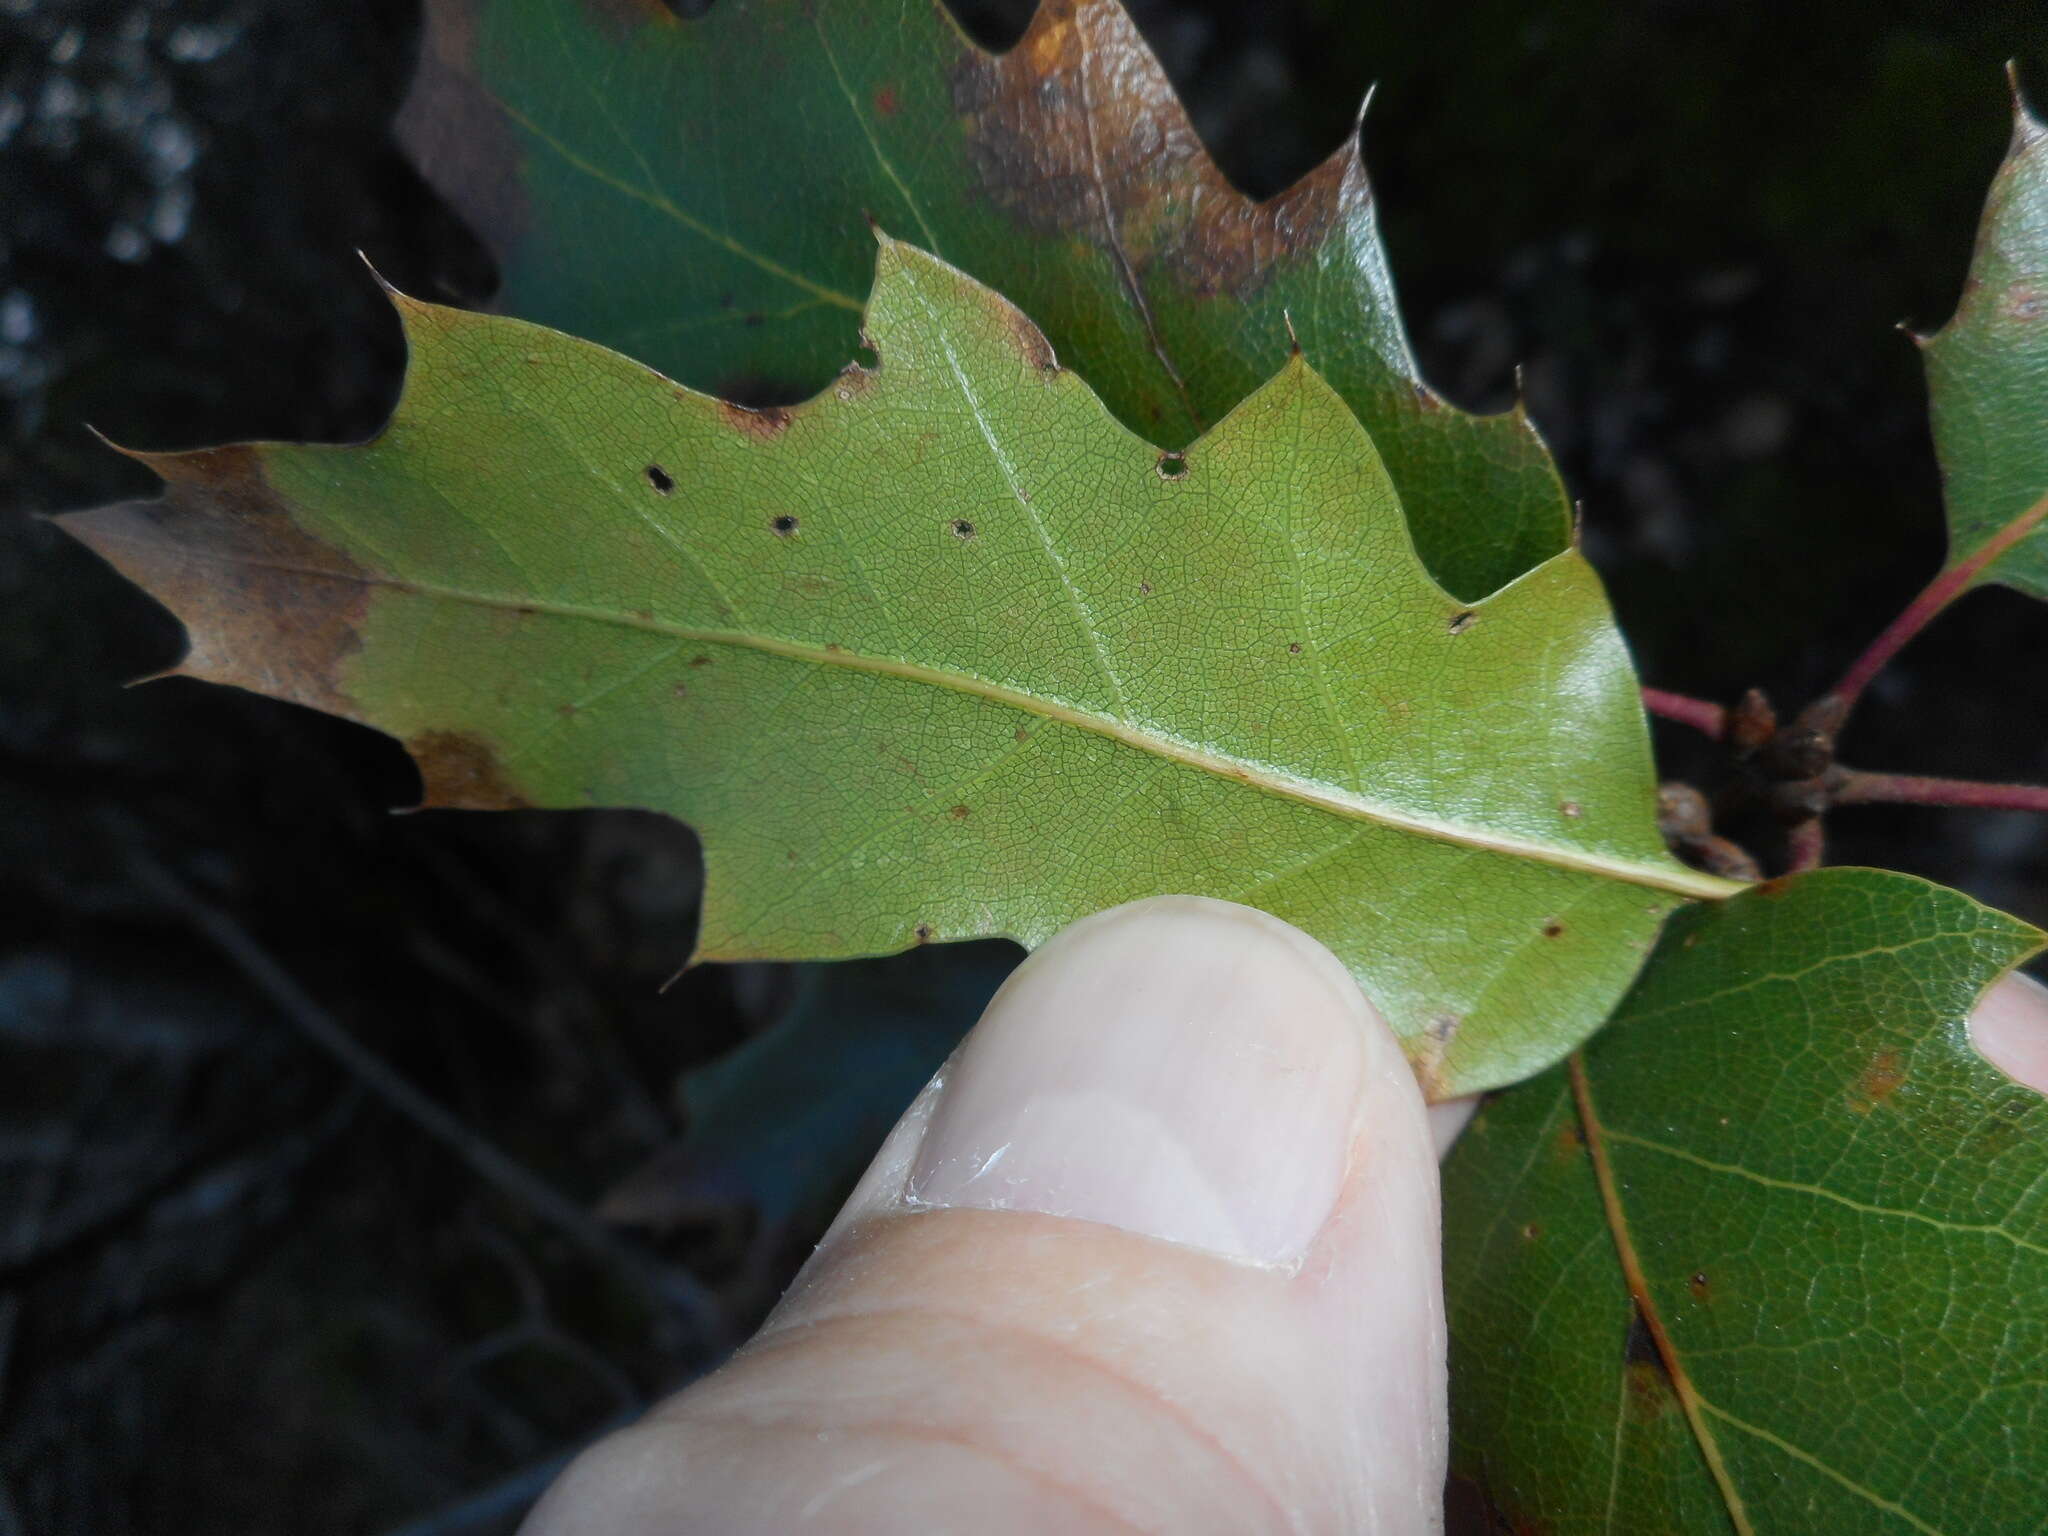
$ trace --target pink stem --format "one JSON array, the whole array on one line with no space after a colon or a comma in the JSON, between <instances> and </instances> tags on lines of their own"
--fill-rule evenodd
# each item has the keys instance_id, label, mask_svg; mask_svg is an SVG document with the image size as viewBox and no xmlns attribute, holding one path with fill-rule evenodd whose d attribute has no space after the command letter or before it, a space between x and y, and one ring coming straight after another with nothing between
<instances>
[{"instance_id":1,"label":"pink stem","mask_svg":"<svg viewBox=\"0 0 2048 1536\"><path fill-rule=\"evenodd\" d=\"M1870 682L1902 648L1954 600L1970 588L1986 568L2034 530L2048 513L2048 496L2043 496L2002 529L1970 556L1940 572L1850 666L1832 692L1847 708L1853 706Z\"/></svg>"},{"instance_id":2,"label":"pink stem","mask_svg":"<svg viewBox=\"0 0 2048 1536\"><path fill-rule=\"evenodd\" d=\"M1823 862L1825 849L1825 830L1822 818L1815 816L1793 825L1786 834L1786 846L1789 874L1818 868Z\"/></svg>"},{"instance_id":3,"label":"pink stem","mask_svg":"<svg viewBox=\"0 0 2048 1536\"><path fill-rule=\"evenodd\" d=\"M1832 788L1832 798L1835 804L1905 803L1937 806L1994 808L2048 812L2048 786L1984 782L1840 769Z\"/></svg>"},{"instance_id":4,"label":"pink stem","mask_svg":"<svg viewBox=\"0 0 2048 1536\"><path fill-rule=\"evenodd\" d=\"M1643 705L1650 714L1689 726L1718 741L1725 733L1727 712L1723 706L1704 700L1659 689L1642 687L1641 694Z\"/></svg>"}]
</instances>

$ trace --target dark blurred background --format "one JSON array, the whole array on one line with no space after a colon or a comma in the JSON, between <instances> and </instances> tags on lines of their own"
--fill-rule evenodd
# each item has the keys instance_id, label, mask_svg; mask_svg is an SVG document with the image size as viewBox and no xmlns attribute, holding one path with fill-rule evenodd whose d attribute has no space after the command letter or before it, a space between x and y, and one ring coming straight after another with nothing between
<instances>
[{"instance_id":1,"label":"dark blurred background","mask_svg":"<svg viewBox=\"0 0 2048 1536\"><path fill-rule=\"evenodd\" d=\"M415 294L456 297L489 283L486 259L395 152L386 129L411 67L416 0L0 0L0 1438L0 1534L504 1532L572 1448L688 1376L760 1317L881 1133L1015 957L1005 945L943 946L886 966L705 969L657 990L690 945L699 871L685 830L628 814L389 815L417 792L403 754L377 734L289 707L177 680L122 690L178 653L176 625L33 515L146 492L151 480L84 429L142 447L368 434L395 398L401 356L394 321L354 252ZM1532 408L1585 507L1586 537L1651 682L1724 699L1756 683L1790 706L1816 693L1937 566L1944 544L1917 359L1895 324L1937 325L1960 289L1979 205L2009 132L2003 62L2048 94L2048 15L2036 0L1749 1L1151 0L1132 6L1226 169L1251 191L1277 190L1333 146L1376 80L1366 146L1411 327L1428 375L1462 405L1499 408L1522 364ZM2047 609L1994 591L1972 597L1884 678L1844 747L1851 762L1897 770L2048 780ZM2007 814L1859 810L1838 814L1831 856L1923 873L2048 921L2048 850L2038 821ZM1026 0L974 0L970 21L994 40L1021 29ZM1706 772L1701 746L1658 728L1671 772Z\"/></svg>"}]
</instances>

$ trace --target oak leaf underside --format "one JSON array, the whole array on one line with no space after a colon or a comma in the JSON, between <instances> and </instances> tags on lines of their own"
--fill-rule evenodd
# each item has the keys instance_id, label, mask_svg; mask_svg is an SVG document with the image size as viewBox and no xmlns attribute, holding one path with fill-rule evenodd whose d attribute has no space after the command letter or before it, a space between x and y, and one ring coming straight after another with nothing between
<instances>
[{"instance_id":1,"label":"oak leaf underside","mask_svg":"<svg viewBox=\"0 0 2048 1536\"><path fill-rule=\"evenodd\" d=\"M1948 570L1953 579L2004 584L2038 598L2048 598L2048 413L2048 131L2014 89L2014 135L1989 193L1964 294L1953 318L1934 335L1921 340L1951 539Z\"/></svg>"},{"instance_id":2,"label":"oak leaf underside","mask_svg":"<svg viewBox=\"0 0 2048 1536\"><path fill-rule=\"evenodd\" d=\"M1182 455L1163 455L1119 426L1017 309L940 262L884 239L868 325L880 367L850 369L811 403L757 413L693 393L613 353L519 322L399 301L413 351L405 398L383 435L360 448L265 446L153 458L172 486L163 503L72 517L67 526L185 617L195 636L184 670L373 723L413 747L435 805L643 806L695 825L707 850L703 958L833 958L992 934L1034 943L1089 911L1169 890L1246 900L1298 923L1336 949L1386 1012L1439 1096L1510 1081L1555 1059L1600 1022L1675 903L1730 888L1672 862L1654 831L1652 766L1630 666L1591 568L1569 551L1478 605L1453 600L1418 565L1391 485L1359 423L1301 357Z\"/></svg>"}]
</instances>

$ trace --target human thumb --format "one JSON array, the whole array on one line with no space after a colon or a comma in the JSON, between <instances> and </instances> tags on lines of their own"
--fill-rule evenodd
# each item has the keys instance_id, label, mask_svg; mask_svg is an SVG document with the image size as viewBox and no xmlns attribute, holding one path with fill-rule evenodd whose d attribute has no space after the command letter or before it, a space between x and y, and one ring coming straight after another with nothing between
<instances>
[{"instance_id":1,"label":"human thumb","mask_svg":"<svg viewBox=\"0 0 2048 1536\"><path fill-rule=\"evenodd\" d=\"M908 1111L797 1282L756 1338L724 1368L580 1458L534 1513L527 1536L632 1536L694 1532L1421 1532L1439 1529L1446 1432L1436 1164L1419 1091L1394 1037L1333 955L1285 922L1231 903L1171 896L1131 904L1073 924L1016 970L961 1048Z\"/></svg>"}]
</instances>

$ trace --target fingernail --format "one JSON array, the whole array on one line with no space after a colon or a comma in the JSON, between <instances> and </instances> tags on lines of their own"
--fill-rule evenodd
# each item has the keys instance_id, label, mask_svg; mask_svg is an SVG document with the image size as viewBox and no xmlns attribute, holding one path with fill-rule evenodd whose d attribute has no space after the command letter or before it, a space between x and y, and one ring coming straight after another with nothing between
<instances>
[{"instance_id":1,"label":"fingernail","mask_svg":"<svg viewBox=\"0 0 2048 1536\"><path fill-rule=\"evenodd\" d=\"M909 1179L908 1198L917 1205L1030 1212L1093 1221L1261 1265L1297 1263L1329 1216L1345 1177L1363 1074L1377 1056L1400 1057L1342 965L1322 946L1278 919L1231 903L1166 896L1114 909L1067 928L1013 972L951 1065Z\"/></svg>"},{"instance_id":2,"label":"fingernail","mask_svg":"<svg viewBox=\"0 0 2048 1536\"><path fill-rule=\"evenodd\" d=\"M2005 976L1986 993L1967 1023L1974 1048L1989 1062L2025 1086L2048 1095L2048 987L2020 972Z\"/></svg>"}]
</instances>

